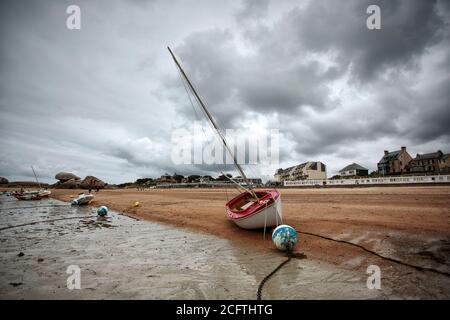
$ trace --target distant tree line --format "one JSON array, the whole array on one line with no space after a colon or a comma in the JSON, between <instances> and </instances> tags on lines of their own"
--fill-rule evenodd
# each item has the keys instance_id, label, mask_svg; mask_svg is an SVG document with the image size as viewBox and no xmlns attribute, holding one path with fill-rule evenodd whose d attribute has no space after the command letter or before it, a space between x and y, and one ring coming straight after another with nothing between
<instances>
[{"instance_id":1,"label":"distant tree line","mask_svg":"<svg viewBox=\"0 0 450 320\"><path fill-rule=\"evenodd\" d=\"M194 183L202 181L200 180L207 181L227 181L234 177L230 174L221 175L216 178L209 175L202 176L200 175L193 175L185 176L175 173L173 176L165 175L169 177L177 183L187 182L185 183ZM147 187L154 186L164 178L164 176L155 179L153 178L140 178L133 182L128 182L116 185L120 188L131 187L142 187L146 186Z\"/></svg>"}]
</instances>

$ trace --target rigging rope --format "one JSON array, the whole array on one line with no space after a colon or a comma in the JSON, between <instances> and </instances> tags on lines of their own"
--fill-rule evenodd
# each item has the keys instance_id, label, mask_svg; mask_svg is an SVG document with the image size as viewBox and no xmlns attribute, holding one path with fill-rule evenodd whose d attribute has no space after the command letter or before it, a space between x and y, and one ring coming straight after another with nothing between
<instances>
[{"instance_id":1,"label":"rigging rope","mask_svg":"<svg viewBox=\"0 0 450 320\"><path fill-rule=\"evenodd\" d=\"M193 102L192 101L191 96L189 93L190 90L182 76L181 72L178 67L177 69L178 73L183 86L185 90L191 105L196 117L196 119L200 121L200 119L198 115L195 107ZM203 130L203 125L202 128Z\"/></svg>"},{"instance_id":2,"label":"rigging rope","mask_svg":"<svg viewBox=\"0 0 450 320\"><path fill-rule=\"evenodd\" d=\"M208 115L205 110L201 107L202 103L188 82L187 78L183 77L183 73L180 66L176 62L176 68L178 72L180 79L182 83L191 105L194 111L197 121L201 122L201 127L205 140L208 141L209 137L206 133L203 124L203 119L200 118L194 105L191 95L194 99L198 108L205 118L211 118L216 124L216 128L214 128L214 125L208 122L209 126L212 131L213 136L216 135L222 140L223 131L222 127L223 127L222 123L211 114ZM213 165L214 170L219 173L220 172L219 165L214 160ZM225 150L225 160L228 156L227 150ZM223 165L225 169L227 166L226 162ZM227 195L227 203L228 201L228 193ZM224 148L222 145L222 152Z\"/></svg>"},{"instance_id":3,"label":"rigging rope","mask_svg":"<svg viewBox=\"0 0 450 320\"><path fill-rule=\"evenodd\" d=\"M238 164L236 156L231 150L227 143L223 134L220 129L217 122L207 109L200 97L197 93L175 56L169 47L167 47L177 67L183 76L197 101L199 105L209 121L210 124L217 134L223 145L228 152L233 158L234 164L238 170L246 182L247 180L246 175L240 165ZM254 198L258 198L257 197L253 190L251 189L249 190Z\"/></svg>"}]
</instances>

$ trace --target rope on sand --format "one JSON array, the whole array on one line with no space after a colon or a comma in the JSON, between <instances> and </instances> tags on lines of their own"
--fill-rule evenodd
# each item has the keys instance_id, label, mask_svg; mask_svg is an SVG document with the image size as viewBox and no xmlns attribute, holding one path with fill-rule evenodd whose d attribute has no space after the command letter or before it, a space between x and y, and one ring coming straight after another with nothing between
<instances>
[{"instance_id":1,"label":"rope on sand","mask_svg":"<svg viewBox=\"0 0 450 320\"><path fill-rule=\"evenodd\" d=\"M346 244L354 246L359 248L365 251L382 259L389 261L421 271L426 271L450 277L450 272L441 271L436 269L414 265L400 260L382 255L363 246L358 244L343 240L335 239L325 236L309 232L295 230L299 233L313 236L321 238L327 240Z\"/></svg>"},{"instance_id":2,"label":"rope on sand","mask_svg":"<svg viewBox=\"0 0 450 320\"><path fill-rule=\"evenodd\" d=\"M287 245L286 251L288 258L276 267L273 271L263 278L258 287L257 294L257 300L261 300L262 292L263 287L266 282L278 271L291 260L292 256L292 247L288 246Z\"/></svg>"},{"instance_id":3,"label":"rope on sand","mask_svg":"<svg viewBox=\"0 0 450 320\"><path fill-rule=\"evenodd\" d=\"M48 223L62 220L77 219L93 218L97 216L88 215L90 216L82 216L72 217L60 218L48 220L37 221L24 224L7 226L7 227L0 228L0 232L1 231L18 227L20 227L29 225L33 225L41 223Z\"/></svg>"},{"instance_id":4,"label":"rope on sand","mask_svg":"<svg viewBox=\"0 0 450 320\"><path fill-rule=\"evenodd\" d=\"M286 264L291 260L291 255L288 251L288 258L279 265L261 281L257 291L257 300L261 300L262 290L265 283L278 271Z\"/></svg>"},{"instance_id":5,"label":"rope on sand","mask_svg":"<svg viewBox=\"0 0 450 320\"><path fill-rule=\"evenodd\" d=\"M317 237L327 240L350 245L354 246L362 250L378 257L385 260L415 269L422 272L426 271L442 275L449 277L450 273L431 268L418 266L393 258L382 255L361 245L347 241L343 240L335 239L325 236L309 232L295 230L299 233ZM263 286L272 276L291 260L292 257L291 250L288 248L287 252L288 258L280 264L260 282L257 292L257 300L261 300Z\"/></svg>"}]
</instances>

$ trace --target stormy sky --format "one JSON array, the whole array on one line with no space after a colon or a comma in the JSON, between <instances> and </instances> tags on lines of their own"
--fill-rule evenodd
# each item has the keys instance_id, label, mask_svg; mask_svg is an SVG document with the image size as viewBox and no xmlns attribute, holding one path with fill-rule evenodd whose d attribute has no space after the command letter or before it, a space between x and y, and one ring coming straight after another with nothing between
<instances>
[{"instance_id":1,"label":"stormy sky","mask_svg":"<svg viewBox=\"0 0 450 320\"><path fill-rule=\"evenodd\" d=\"M171 159L171 135L177 128L190 126L196 117L166 47L171 46L212 112L224 128L247 129L256 134L272 129L280 131L280 165L247 166L248 175L269 179L277 167L285 167L317 159L327 164L329 177L348 164L355 162L374 170L384 150L396 150L405 145L411 155L440 150L450 153L450 5L448 1L411 0L397 1L326 0L304 1L245 0L235 1L203 0L139 1L135 0L55 1L0 1L0 175L11 180L32 180L31 164L42 181L53 182L57 171L69 171L81 176L94 175L110 183L117 183L174 172L185 174L195 173L217 175L212 167L197 165L175 165ZM366 28L367 6L375 4L381 8L381 30L370 30ZM76 3L81 9L81 30L68 30L66 7Z\"/></svg>"}]
</instances>

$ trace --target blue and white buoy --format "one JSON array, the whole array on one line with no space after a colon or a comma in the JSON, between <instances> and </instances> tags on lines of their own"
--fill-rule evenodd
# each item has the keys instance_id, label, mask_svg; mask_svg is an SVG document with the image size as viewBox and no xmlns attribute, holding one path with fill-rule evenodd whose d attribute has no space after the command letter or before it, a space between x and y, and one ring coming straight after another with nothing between
<instances>
[{"instance_id":1,"label":"blue and white buoy","mask_svg":"<svg viewBox=\"0 0 450 320\"><path fill-rule=\"evenodd\" d=\"M273 231L272 235L272 239L274 243L278 249L284 251L289 250L287 251L292 251L295 246L296 245L298 240L297 233L295 229L288 225L280 225Z\"/></svg>"},{"instance_id":2,"label":"blue and white buoy","mask_svg":"<svg viewBox=\"0 0 450 320\"><path fill-rule=\"evenodd\" d=\"M102 217L106 216L108 212L108 208L105 206L100 206L102 207L98 208L97 213L100 217Z\"/></svg>"}]
</instances>

